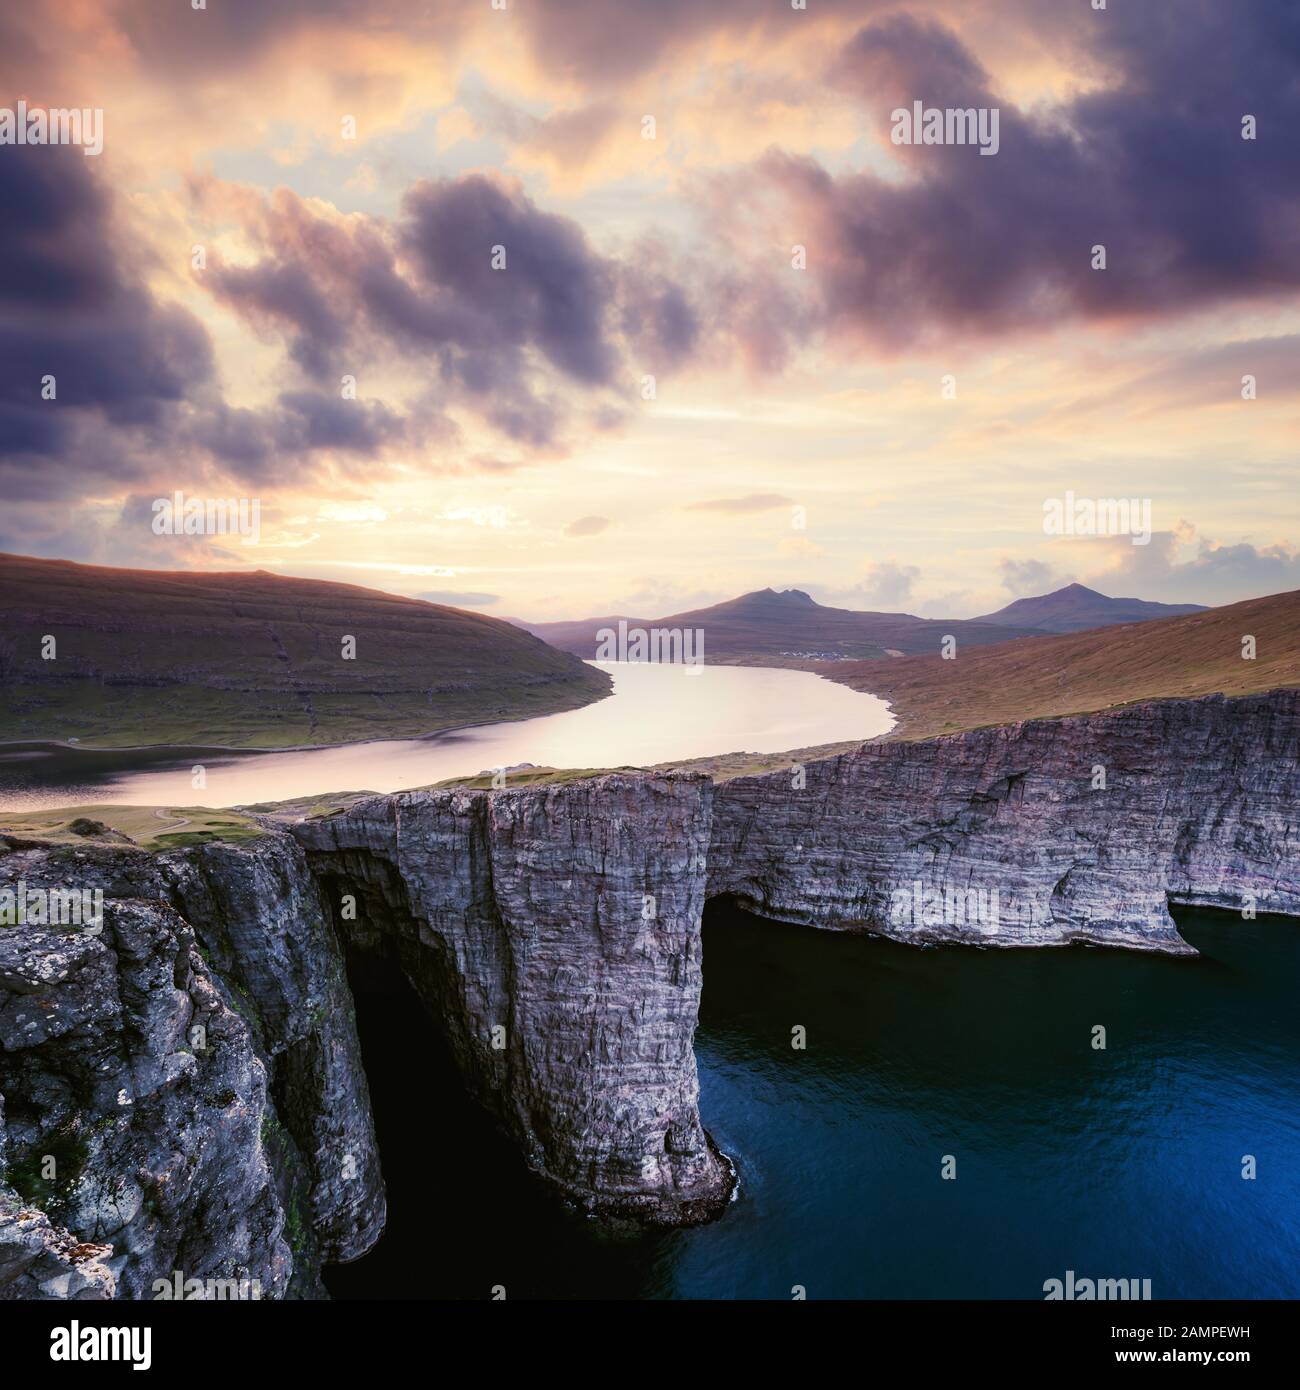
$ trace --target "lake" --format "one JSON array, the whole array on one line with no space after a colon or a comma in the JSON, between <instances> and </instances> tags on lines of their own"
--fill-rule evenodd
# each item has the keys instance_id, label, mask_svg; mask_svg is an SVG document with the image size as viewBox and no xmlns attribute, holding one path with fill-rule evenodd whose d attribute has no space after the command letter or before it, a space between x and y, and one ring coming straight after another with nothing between
<instances>
[{"instance_id":1,"label":"lake","mask_svg":"<svg viewBox=\"0 0 1300 1390\"><path fill-rule=\"evenodd\" d=\"M0 809L35 809L83 804L192 805L227 807L343 791L390 792L523 763L564 768L640 765L732 752L777 752L880 735L894 724L885 702L806 672L785 669L703 665L693 674L682 665L595 663L613 675L613 694L584 708L521 721L489 724L423 738L268 753L236 753L197 749L85 750L48 745L0 748ZM196 791L190 770L198 762L206 769L206 788Z\"/></svg>"},{"instance_id":2,"label":"lake","mask_svg":"<svg viewBox=\"0 0 1300 1390\"><path fill-rule=\"evenodd\" d=\"M717 902L705 912L703 1002L696 1041L703 1122L740 1167L739 1197L716 1224L685 1231L616 1235L565 1211L527 1176L517 1153L467 1098L412 994L395 969L360 960L351 971L389 1198L389 1228L368 1257L325 1274L337 1298L486 1298L497 1283L513 1298L780 1298L802 1284L811 1298L1041 1298L1048 1278L1150 1278L1154 1298L1297 1298L1300 1284L1300 923L1178 910L1180 930L1204 954L1185 959L1083 947L1004 951L957 947L929 949L769 923ZM410 1058L420 1055L420 1103L411 1103ZM791 1026L808 1028L807 1051L790 1049ZM1091 1048L1093 1025L1107 1027L1106 1051ZM955 1180L940 1177L943 1155L956 1158ZM1258 1176L1242 1179L1242 1156L1253 1155Z\"/></svg>"}]
</instances>

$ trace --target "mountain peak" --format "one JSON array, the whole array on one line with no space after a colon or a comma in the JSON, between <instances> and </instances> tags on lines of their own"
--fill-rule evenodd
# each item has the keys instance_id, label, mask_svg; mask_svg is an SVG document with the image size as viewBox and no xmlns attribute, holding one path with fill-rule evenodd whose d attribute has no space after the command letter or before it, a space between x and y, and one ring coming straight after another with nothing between
<instances>
[{"instance_id":1,"label":"mountain peak","mask_svg":"<svg viewBox=\"0 0 1300 1390\"><path fill-rule=\"evenodd\" d=\"M1112 598L1078 583L1072 583L1047 594L1020 598L994 613L981 616L975 621L997 625L1003 623L1060 633L1110 625L1186 615L1201 610L1200 605L1177 605L1126 598Z\"/></svg>"},{"instance_id":2,"label":"mountain peak","mask_svg":"<svg viewBox=\"0 0 1300 1390\"><path fill-rule=\"evenodd\" d=\"M794 607L803 608L816 608L820 606L804 591L793 589L778 591L769 587L764 589L749 592L720 606L747 610L774 611L784 611Z\"/></svg>"}]
</instances>

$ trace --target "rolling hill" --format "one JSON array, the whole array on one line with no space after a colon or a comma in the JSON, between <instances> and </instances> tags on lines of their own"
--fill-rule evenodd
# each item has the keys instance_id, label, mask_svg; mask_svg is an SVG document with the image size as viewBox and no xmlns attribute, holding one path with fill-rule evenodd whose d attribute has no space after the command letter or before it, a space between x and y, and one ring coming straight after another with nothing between
<instances>
[{"instance_id":1,"label":"rolling hill","mask_svg":"<svg viewBox=\"0 0 1300 1390\"><path fill-rule=\"evenodd\" d=\"M708 607L654 619L615 616L525 625L527 629L558 648L589 659L597 656L599 629L617 629L619 622L646 629L698 628L704 632L704 660L725 663L750 659L877 658L893 653L936 653L945 634L956 635L960 644L972 646L1005 641L1014 636L1030 634L1031 630L967 620L930 620L909 615L847 610L820 605L804 592L796 590L775 591L768 588Z\"/></svg>"},{"instance_id":2,"label":"rolling hill","mask_svg":"<svg viewBox=\"0 0 1300 1390\"><path fill-rule=\"evenodd\" d=\"M77 740L84 746L115 747L156 744L268 748L411 736L467 724L523 718L584 705L609 693L609 677L516 627L497 619L351 585L278 576L264 571L232 573L138 571L0 554L0 740ZM344 659L344 637L355 638L355 659ZM55 639L53 660L41 656L46 637Z\"/></svg>"},{"instance_id":3,"label":"rolling hill","mask_svg":"<svg viewBox=\"0 0 1300 1390\"><path fill-rule=\"evenodd\" d=\"M1203 605L1185 604L1168 604L1132 598L1111 598L1077 583L1073 583L1049 594L1019 599L997 611L974 619L978 623L1057 633L1065 633L1106 626L1147 621L1206 611Z\"/></svg>"},{"instance_id":4,"label":"rolling hill","mask_svg":"<svg viewBox=\"0 0 1300 1390\"><path fill-rule=\"evenodd\" d=\"M1300 590L1175 617L962 650L950 661L938 656L914 656L887 662L825 663L812 667L826 677L889 699L899 722L888 738L918 739L969 728L1092 711L1148 699L1212 694L1242 695L1300 684ZM1243 638L1255 637L1255 659L1243 659Z\"/></svg>"}]
</instances>

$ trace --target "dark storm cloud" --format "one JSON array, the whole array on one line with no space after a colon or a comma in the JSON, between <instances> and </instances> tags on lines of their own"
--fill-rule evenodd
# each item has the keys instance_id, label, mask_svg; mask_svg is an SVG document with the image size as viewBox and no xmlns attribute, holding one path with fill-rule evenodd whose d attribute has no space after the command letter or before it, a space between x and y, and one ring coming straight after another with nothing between
<instances>
[{"instance_id":1,"label":"dark storm cloud","mask_svg":"<svg viewBox=\"0 0 1300 1390\"><path fill-rule=\"evenodd\" d=\"M893 347L952 333L999 333L1078 317L1103 318L1176 311L1224 298L1262 295L1300 286L1300 242L1293 231L1300 206L1300 162L1294 158L1294 132L1300 125L1300 9L1277 4L1218 5L1206 0L1174 0L1158 6L1117 7L1095 32L1111 85L1080 97L1051 117L1022 112L998 96L985 72L950 32L930 22L899 15L862 28L833 66L834 79L858 94L879 135L887 136L891 109L919 99L929 106L1000 108L1000 152L988 158L969 146L895 146L907 172L901 183L861 173L834 177L812 159L772 151L754 171L758 186L783 191L799 215L821 301L818 325ZM1259 140L1242 140L1242 116L1258 118ZM1106 246L1107 270L1091 268L1092 246Z\"/></svg>"},{"instance_id":2,"label":"dark storm cloud","mask_svg":"<svg viewBox=\"0 0 1300 1390\"><path fill-rule=\"evenodd\" d=\"M206 333L194 317L182 309L160 305L142 288L115 238L110 202L79 151L71 147L6 147L0 160L0 204L7 210L0 222L0 482L7 497L53 495L79 491L84 479L134 469L116 431L144 440L161 436L176 405L211 378L213 361ZM48 377L53 399L42 398Z\"/></svg>"},{"instance_id":3,"label":"dark storm cloud","mask_svg":"<svg viewBox=\"0 0 1300 1390\"><path fill-rule=\"evenodd\" d=\"M470 176L416 185L405 197L402 246L418 270L421 290L436 304L444 300L466 346L494 348L535 344L555 366L577 381L593 384L608 382L616 358L604 325L612 294L611 272L589 248L579 226L571 220L540 211L526 196L510 193L486 177ZM493 268L493 247L501 246L506 269Z\"/></svg>"},{"instance_id":4,"label":"dark storm cloud","mask_svg":"<svg viewBox=\"0 0 1300 1390\"><path fill-rule=\"evenodd\" d=\"M318 216L303 202L281 189L250 232L265 246L265 259L247 267L212 266L201 283L255 325L280 332L294 361L319 378L355 371L371 361L426 359L449 399L468 406L514 442L536 450L559 444L568 414L555 388L606 391L631 383L633 372L623 359L632 354L640 367L668 370L689 358L700 334L698 315L686 292L664 272L605 258L591 247L576 221L544 211L517 188L471 173L459 178L419 182L407 191L397 220L351 219L347 224Z\"/></svg>"},{"instance_id":5,"label":"dark storm cloud","mask_svg":"<svg viewBox=\"0 0 1300 1390\"><path fill-rule=\"evenodd\" d=\"M284 392L278 397L282 412L277 423L281 447L297 452L325 449L337 449L369 455L402 437L405 427L400 416L382 403L353 401L313 391Z\"/></svg>"},{"instance_id":6,"label":"dark storm cloud","mask_svg":"<svg viewBox=\"0 0 1300 1390\"><path fill-rule=\"evenodd\" d=\"M344 352L357 350L359 334L432 353L445 353L445 370L475 393L501 385L500 372L517 370L516 353L535 348L559 371L579 384L607 383L618 358L606 328L614 290L613 269L591 250L576 222L541 211L529 198L476 174L459 179L417 183L406 193L400 218L392 228L377 220L346 227L313 215L303 203L281 190L259 230L267 245L267 258L250 267L214 266L204 283L222 300L257 323L278 325L290 339L293 356L322 370L347 367Z\"/></svg>"},{"instance_id":7,"label":"dark storm cloud","mask_svg":"<svg viewBox=\"0 0 1300 1390\"><path fill-rule=\"evenodd\" d=\"M626 337L636 343L650 366L675 365L690 357L700 340L702 329L699 313L691 302L687 291L662 273L648 272L633 264L623 272L621 284L621 328Z\"/></svg>"},{"instance_id":8,"label":"dark storm cloud","mask_svg":"<svg viewBox=\"0 0 1300 1390\"><path fill-rule=\"evenodd\" d=\"M321 450L371 457L408 436L409 422L382 402L353 400L312 390L281 392L276 406L260 410L233 409L221 403L196 413L184 436L244 480L270 482L284 476L282 468L285 457L305 456Z\"/></svg>"},{"instance_id":9,"label":"dark storm cloud","mask_svg":"<svg viewBox=\"0 0 1300 1390\"><path fill-rule=\"evenodd\" d=\"M212 286L216 294L255 323L260 321L272 325L291 323L297 331L291 347L291 355L307 371L324 374L332 354L346 341L346 327L304 268L296 264L264 262L252 267L214 266L211 271Z\"/></svg>"},{"instance_id":10,"label":"dark storm cloud","mask_svg":"<svg viewBox=\"0 0 1300 1390\"><path fill-rule=\"evenodd\" d=\"M109 198L89 173L79 152L63 148L5 147L0 163L0 204L6 211L0 222L0 301L9 312L27 309L46 313L72 304L85 308L102 305L122 291L110 240L103 234L109 217Z\"/></svg>"},{"instance_id":11,"label":"dark storm cloud","mask_svg":"<svg viewBox=\"0 0 1300 1390\"><path fill-rule=\"evenodd\" d=\"M181 309L157 305L144 292L128 292L97 311L76 314L75 326L62 316L39 322L0 323L0 397L15 407L30 407L52 414L69 409L97 409L107 422L118 425L158 425L167 407L184 399L187 391L210 376L212 363L208 336L193 316ZM55 400L41 400L42 378L54 377Z\"/></svg>"},{"instance_id":12,"label":"dark storm cloud","mask_svg":"<svg viewBox=\"0 0 1300 1390\"><path fill-rule=\"evenodd\" d=\"M5 147L0 162L0 315L0 489L8 500L98 495L169 469L225 464L245 478L310 469L312 455L328 450L371 457L404 436L405 422L381 402L349 401L313 388L283 392L274 406L262 411L232 410L222 399L207 331L195 316L180 307L161 303L145 288L137 253L115 222L111 199L80 151L73 147ZM269 306L290 306L320 341L330 321L327 307L308 314L310 284L258 286ZM226 292L252 299L253 291L236 277ZM47 377L52 379L53 399L42 398Z\"/></svg>"}]
</instances>

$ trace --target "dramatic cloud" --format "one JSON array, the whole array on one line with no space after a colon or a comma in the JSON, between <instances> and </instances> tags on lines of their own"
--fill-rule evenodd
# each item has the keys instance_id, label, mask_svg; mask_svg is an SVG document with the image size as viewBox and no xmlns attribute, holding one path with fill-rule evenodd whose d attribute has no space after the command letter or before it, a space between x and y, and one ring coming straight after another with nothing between
<instances>
[{"instance_id":1,"label":"dramatic cloud","mask_svg":"<svg viewBox=\"0 0 1300 1390\"><path fill-rule=\"evenodd\" d=\"M570 615L586 605L598 553L608 595L643 613L795 582L852 606L982 612L1071 576L1113 591L1205 601L1295 585L1294 403L1300 388L1300 161L1300 10L1282 0L1043 5L1042 0L816 0L804 11L777 0L531 0L508 8L382 0L209 0L206 10L128 0L61 0L56 27L38 7L10 6L0 18L0 85L29 101L103 106L105 151L0 146L0 547L135 563L142 505L173 488L267 499L260 563L347 571L413 591L430 571L471 575L510 611ZM1143 547L1044 542L1037 502L1069 486L1080 495L1150 495L1157 527L1183 515L1205 528ZM891 143L891 110L912 104L998 109L999 151ZM450 507L508 508L534 542L526 563L518 528L447 525ZM325 512L321 500L373 502L384 516L372 526ZM774 526L793 489L811 516L807 532ZM183 563L250 563L247 551L194 548ZM892 556L854 583L872 537ZM937 407L938 378L959 376L960 396ZM616 517L619 546L555 542L608 533Z\"/></svg>"},{"instance_id":2,"label":"dramatic cloud","mask_svg":"<svg viewBox=\"0 0 1300 1390\"><path fill-rule=\"evenodd\" d=\"M902 181L860 173L831 174L811 157L774 150L753 170L751 182L728 178L718 205L733 217L736 197L756 208L778 193L799 232L820 297L819 325L831 333L895 350L950 334L995 334L1054 325L1069 317L1101 319L1180 310L1230 297L1260 297L1300 286L1300 246L1288 230L1300 213L1300 172L1288 134L1300 125L1300 87L1292 80L1300 46L1300 11L1272 5L1222 6L1203 0L1176 0L1159 6L1117 7L1096 30L1097 53L1114 78L1057 109L1024 112L999 94L985 71L950 30L901 14L863 28L834 65L835 77L858 92L870 127L887 141L891 109L920 100L933 107L1000 109L1000 150L993 158L968 145L890 146L907 171ZM1258 122L1258 139L1242 139L1242 119L1249 114ZM1106 247L1106 269L1092 268L1093 246Z\"/></svg>"},{"instance_id":3,"label":"dramatic cloud","mask_svg":"<svg viewBox=\"0 0 1300 1390\"><path fill-rule=\"evenodd\" d=\"M0 203L15 213L0 219L0 491L8 499L79 494L84 487L101 491L105 476L130 478L141 473L139 454L167 434L181 406L212 381L212 356L206 331L191 313L159 303L144 289L136 262L121 244L108 198L76 147L8 147L0 160Z\"/></svg>"},{"instance_id":4,"label":"dramatic cloud","mask_svg":"<svg viewBox=\"0 0 1300 1390\"><path fill-rule=\"evenodd\" d=\"M542 210L517 187L479 173L458 178L419 182L407 191L398 220L328 218L283 189L260 211L248 229L266 249L268 255L249 267L214 262L199 282L261 330L275 330L285 337L292 360L313 380L333 379L376 362L423 357L434 371L446 403L467 406L515 443L537 450L556 446L568 414L561 392L629 391L633 372L622 360L628 349L651 365L689 353L695 331L693 311L666 277L598 255L574 221ZM200 198L221 192L199 186Z\"/></svg>"},{"instance_id":5,"label":"dramatic cloud","mask_svg":"<svg viewBox=\"0 0 1300 1390\"><path fill-rule=\"evenodd\" d=\"M216 374L209 332L191 311L161 301L146 288L144 259L121 229L111 200L89 162L73 147L11 147L0 157L0 202L24 212L0 221L0 486L8 500L111 495L116 487L138 485L150 479L264 480L310 470L314 457L334 453L372 458L406 437L407 422L388 406L310 387L282 391L273 406L255 411L228 406Z\"/></svg>"}]
</instances>

